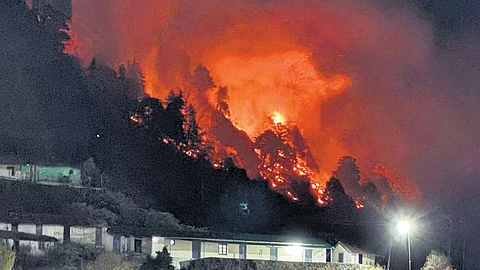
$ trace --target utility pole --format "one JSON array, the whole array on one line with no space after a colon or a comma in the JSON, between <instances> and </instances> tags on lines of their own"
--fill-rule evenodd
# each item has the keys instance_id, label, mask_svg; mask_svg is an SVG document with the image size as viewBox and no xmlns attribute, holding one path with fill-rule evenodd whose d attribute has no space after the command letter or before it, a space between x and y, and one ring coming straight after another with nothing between
<instances>
[{"instance_id":1,"label":"utility pole","mask_svg":"<svg viewBox=\"0 0 480 270\"><path fill-rule=\"evenodd\" d=\"M389 245L388 257L387 264L387 270L390 270L391 259L392 243L392 236L390 236Z\"/></svg>"},{"instance_id":2,"label":"utility pole","mask_svg":"<svg viewBox=\"0 0 480 270\"><path fill-rule=\"evenodd\" d=\"M465 234L466 230L465 225L463 221L460 221L460 224L463 225L462 228L463 232L462 233L463 238L462 249L462 270L465 270L465 266L466 248L466 243Z\"/></svg>"}]
</instances>

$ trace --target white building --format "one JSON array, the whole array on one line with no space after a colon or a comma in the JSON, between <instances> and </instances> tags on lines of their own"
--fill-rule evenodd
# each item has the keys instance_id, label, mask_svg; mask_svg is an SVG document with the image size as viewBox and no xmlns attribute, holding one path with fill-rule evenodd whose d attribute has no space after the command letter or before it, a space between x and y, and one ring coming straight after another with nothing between
<instances>
[{"instance_id":1,"label":"white building","mask_svg":"<svg viewBox=\"0 0 480 270\"><path fill-rule=\"evenodd\" d=\"M36 239L43 241L23 240L19 241L20 248L28 246L32 255L42 255L45 249L53 246L53 242L41 243L53 238L59 243L63 243L68 236L70 242L85 245L89 245L119 254L136 254L155 257L157 252L161 252L165 246L172 257L176 269L180 269L180 262L206 258L221 258L278 261L289 262L338 263L375 265L375 255L361 250L350 245L339 242L335 248L321 239L309 238L296 238L289 236L249 234L224 233L205 231L177 232L170 232L160 233L152 237L137 237L130 235L112 234L107 228L76 226L71 226L67 232L63 225L49 225L19 224L15 226L0 222L0 232L10 231L48 237L48 239ZM14 241L6 239L3 244L13 249Z\"/></svg>"},{"instance_id":2,"label":"white building","mask_svg":"<svg viewBox=\"0 0 480 270\"><path fill-rule=\"evenodd\" d=\"M348 244L342 242L338 242L333 251L333 262L336 263L358 264L369 265L375 265L375 259L376 255L370 252L367 252Z\"/></svg>"}]
</instances>

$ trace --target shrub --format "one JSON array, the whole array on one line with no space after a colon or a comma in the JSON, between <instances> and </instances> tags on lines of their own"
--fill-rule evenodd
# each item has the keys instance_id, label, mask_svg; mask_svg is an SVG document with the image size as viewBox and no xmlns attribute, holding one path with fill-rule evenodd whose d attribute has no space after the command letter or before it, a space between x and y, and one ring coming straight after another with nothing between
<instances>
[{"instance_id":1,"label":"shrub","mask_svg":"<svg viewBox=\"0 0 480 270\"><path fill-rule=\"evenodd\" d=\"M0 245L0 270L10 270L13 268L15 260L15 253L11 251Z\"/></svg>"},{"instance_id":2,"label":"shrub","mask_svg":"<svg viewBox=\"0 0 480 270\"><path fill-rule=\"evenodd\" d=\"M120 256L116 254L109 252L105 252L101 254L92 262L88 264L88 270L134 270L133 266L128 263L122 261Z\"/></svg>"},{"instance_id":3,"label":"shrub","mask_svg":"<svg viewBox=\"0 0 480 270\"><path fill-rule=\"evenodd\" d=\"M156 252L157 256L154 258L149 257L145 263L144 263L140 269L141 270L173 270L174 268L172 264L173 259L172 258L169 253L166 247L164 247L162 251L163 252Z\"/></svg>"}]
</instances>

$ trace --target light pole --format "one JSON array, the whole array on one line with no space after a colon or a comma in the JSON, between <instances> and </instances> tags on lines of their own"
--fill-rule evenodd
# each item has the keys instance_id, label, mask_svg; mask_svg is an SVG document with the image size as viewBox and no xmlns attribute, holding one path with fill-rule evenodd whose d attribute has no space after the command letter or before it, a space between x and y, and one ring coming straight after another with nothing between
<instances>
[{"instance_id":1,"label":"light pole","mask_svg":"<svg viewBox=\"0 0 480 270\"><path fill-rule=\"evenodd\" d=\"M412 269L411 256L411 241L410 236L411 226L409 222L405 220L401 220L397 225L397 228L400 233L403 234L407 234L408 255L408 270L410 270Z\"/></svg>"}]
</instances>

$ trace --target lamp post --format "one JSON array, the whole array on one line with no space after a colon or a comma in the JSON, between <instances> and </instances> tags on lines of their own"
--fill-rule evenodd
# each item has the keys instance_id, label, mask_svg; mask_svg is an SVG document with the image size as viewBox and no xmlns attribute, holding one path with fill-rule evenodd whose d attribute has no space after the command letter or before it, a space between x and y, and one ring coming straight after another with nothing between
<instances>
[{"instance_id":1,"label":"lamp post","mask_svg":"<svg viewBox=\"0 0 480 270\"><path fill-rule=\"evenodd\" d=\"M402 220L397 224L397 228L400 233L403 234L407 234L408 255L408 270L410 270L412 269L411 256L411 241L410 236L411 226L409 222L404 220Z\"/></svg>"}]
</instances>

